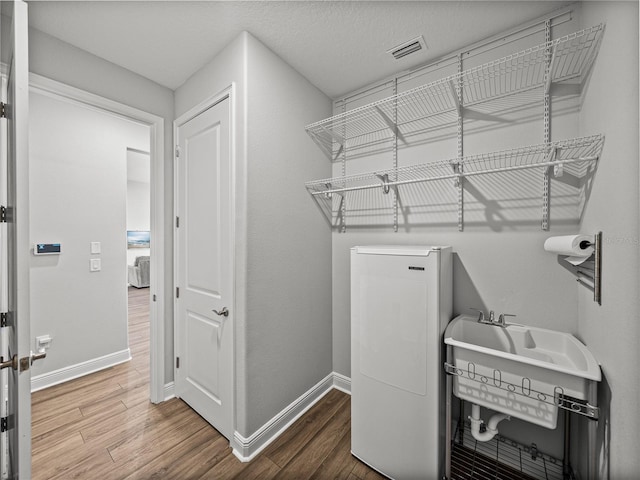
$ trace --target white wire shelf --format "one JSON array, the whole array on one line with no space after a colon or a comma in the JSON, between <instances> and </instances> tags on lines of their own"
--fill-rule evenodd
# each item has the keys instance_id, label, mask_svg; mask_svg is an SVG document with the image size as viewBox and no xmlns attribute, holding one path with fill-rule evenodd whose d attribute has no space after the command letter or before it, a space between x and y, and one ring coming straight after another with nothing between
<instances>
[{"instance_id":1,"label":"white wire shelf","mask_svg":"<svg viewBox=\"0 0 640 480\"><path fill-rule=\"evenodd\" d=\"M568 478L563 475L563 461L538 450L537 446L533 444L526 446L500 435L496 435L492 440L485 442L479 442L473 438L470 428L470 422L465 421L461 428L457 427L452 445L452 457L451 480L562 480Z\"/></svg>"},{"instance_id":2,"label":"white wire shelf","mask_svg":"<svg viewBox=\"0 0 640 480\"><path fill-rule=\"evenodd\" d=\"M402 201L402 188L411 185L415 188L435 182L450 180L452 188L463 188L463 179L470 177L536 169L546 172L551 171L555 177L569 176L580 182L590 171L589 166L595 165L601 154L605 138L600 134L500 151L436 161L421 164L306 182L305 186L333 227L345 220L340 218L345 196L350 192L377 190L383 195L394 196ZM462 209L463 205L459 204L458 208Z\"/></svg>"},{"instance_id":3,"label":"white wire shelf","mask_svg":"<svg viewBox=\"0 0 640 480\"><path fill-rule=\"evenodd\" d=\"M487 113L486 106L492 102L503 107L506 98L527 92L542 96L549 93L552 84L563 82L583 82L597 54L604 26L600 24L479 66L412 89L376 102L354 109L307 126L306 131L323 152L332 160L336 160L343 151L368 145L396 136L402 140L416 133L453 125L475 106L483 105L483 113Z\"/></svg>"}]
</instances>

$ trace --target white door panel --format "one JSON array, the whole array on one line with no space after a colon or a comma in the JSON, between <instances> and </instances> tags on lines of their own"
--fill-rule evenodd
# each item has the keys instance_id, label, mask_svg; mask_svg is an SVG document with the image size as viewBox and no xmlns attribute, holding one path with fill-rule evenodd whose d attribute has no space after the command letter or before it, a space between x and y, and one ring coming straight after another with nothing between
<instances>
[{"instance_id":1,"label":"white door panel","mask_svg":"<svg viewBox=\"0 0 640 480\"><path fill-rule=\"evenodd\" d=\"M220 298L221 282L221 261L220 257L222 229L221 202L221 179L219 162L214 160L220 158L220 135L222 127L221 123L216 123L190 137L185 140L185 171L188 188L186 192L186 203L181 216L185 216L186 242L186 288Z\"/></svg>"},{"instance_id":2,"label":"white door panel","mask_svg":"<svg viewBox=\"0 0 640 480\"><path fill-rule=\"evenodd\" d=\"M0 446L2 454L3 478L31 479L31 443L30 348L29 287L30 240L29 235L28 122L28 38L27 5L21 1L2 2L2 15L10 20L0 33L2 57L2 63L8 66L6 101L6 120L1 121L6 130L6 143L1 147L6 153L7 163L6 184L1 187L6 189L7 211L6 237L7 261L2 267L6 272L7 293L8 325L0 338L7 343L1 347L6 359L16 359L15 368L9 367L3 376L9 383L1 389L8 393L7 412L8 433L1 438L9 444Z\"/></svg>"},{"instance_id":3,"label":"white door panel","mask_svg":"<svg viewBox=\"0 0 640 480\"><path fill-rule=\"evenodd\" d=\"M176 132L179 155L177 166L176 204L179 221L176 238L177 282L179 293L176 303L176 337L179 366L176 370L176 394L185 401L225 436L231 438L233 431L232 413L233 383L233 311L231 224L231 177L229 99L226 98L195 117L179 125Z\"/></svg>"},{"instance_id":4,"label":"white door panel","mask_svg":"<svg viewBox=\"0 0 640 480\"><path fill-rule=\"evenodd\" d=\"M185 354L185 366L188 366L186 372L186 380L192 387L197 389L212 400L219 404L221 403L219 395L219 344L218 340L221 327L221 323L209 318L203 317L193 312L186 312L185 330L186 342L189 346Z\"/></svg>"}]
</instances>

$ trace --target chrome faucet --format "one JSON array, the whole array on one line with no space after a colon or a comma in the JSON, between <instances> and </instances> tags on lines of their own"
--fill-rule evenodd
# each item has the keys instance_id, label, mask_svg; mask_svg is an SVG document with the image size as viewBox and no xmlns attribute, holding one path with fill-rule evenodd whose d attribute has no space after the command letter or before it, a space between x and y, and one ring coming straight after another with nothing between
<instances>
[{"instance_id":1,"label":"chrome faucet","mask_svg":"<svg viewBox=\"0 0 640 480\"><path fill-rule=\"evenodd\" d=\"M511 314L507 314L503 313L499 315L497 322L495 322L496 325L501 327L503 328L507 326L507 324L505 320L505 317L511 316L509 317L514 317L517 315Z\"/></svg>"},{"instance_id":2,"label":"chrome faucet","mask_svg":"<svg viewBox=\"0 0 640 480\"><path fill-rule=\"evenodd\" d=\"M493 324L494 320L494 312L490 310L489 316L489 320L485 319L485 315L483 310L478 309L474 308L469 309L478 312L478 318L477 323Z\"/></svg>"},{"instance_id":3,"label":"chrome faucet","mask_svg":"<svg viewBox=\"0 0 640 480\"><path fill-rule=\"evenodd\" d=\"M489 312L489 317L487 320L483 311L479 309L473 308L469 309L478 312L478 317L477 322L495 326L498 326L503 328L507 326L505 319L505 317L511 316L514 317L517 315L501 313L496 321L494 310Z\"/></svg>"}]
</instances>

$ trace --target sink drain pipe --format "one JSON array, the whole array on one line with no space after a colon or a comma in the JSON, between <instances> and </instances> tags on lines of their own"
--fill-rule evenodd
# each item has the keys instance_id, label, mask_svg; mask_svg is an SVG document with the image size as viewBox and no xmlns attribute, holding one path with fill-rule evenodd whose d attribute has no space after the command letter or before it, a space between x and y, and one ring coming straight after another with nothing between
<instances>
[{"instance_id":1,"label":"sink drain pipe","mask_svg":"<svg viewBox=\"0 0 640 480\"><path fill-rule=\"evenodd\" d=\"M497 430L498 423L505 419L510 420L510 415L499 413L492 416L489 421L484 432L480 432L480 425L484 423L480 417L480 406L472 403L472 414L469 418L471 425L471 431L472 435L476 440L484 442L491 440L498 432L498 428Z\"/></svg>"}]
</instances>

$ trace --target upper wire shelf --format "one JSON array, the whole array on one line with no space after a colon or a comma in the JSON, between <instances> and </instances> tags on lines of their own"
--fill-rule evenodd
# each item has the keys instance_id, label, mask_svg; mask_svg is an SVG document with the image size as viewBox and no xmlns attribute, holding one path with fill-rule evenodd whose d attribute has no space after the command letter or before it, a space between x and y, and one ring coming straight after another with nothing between
<instances>
[{"instance_id":1,"label":"upper wire shelf","mask_svg":"<svg viewBox=\"0 0 640 480\"><path fill-rule=\"evenodd\" d=\"M334 162L343 151L380 141L380 136L387 138L397 137L401 140L412 134L432 128L438 128L456 123L466 110L491 101L530 91L539 91L540 95L548 94L552 84L576 79L582 83L596 56L604 29L603 23L479 66L412 89L309 125L305 129L322 151Z\"/></svg>"}]
</instances>

